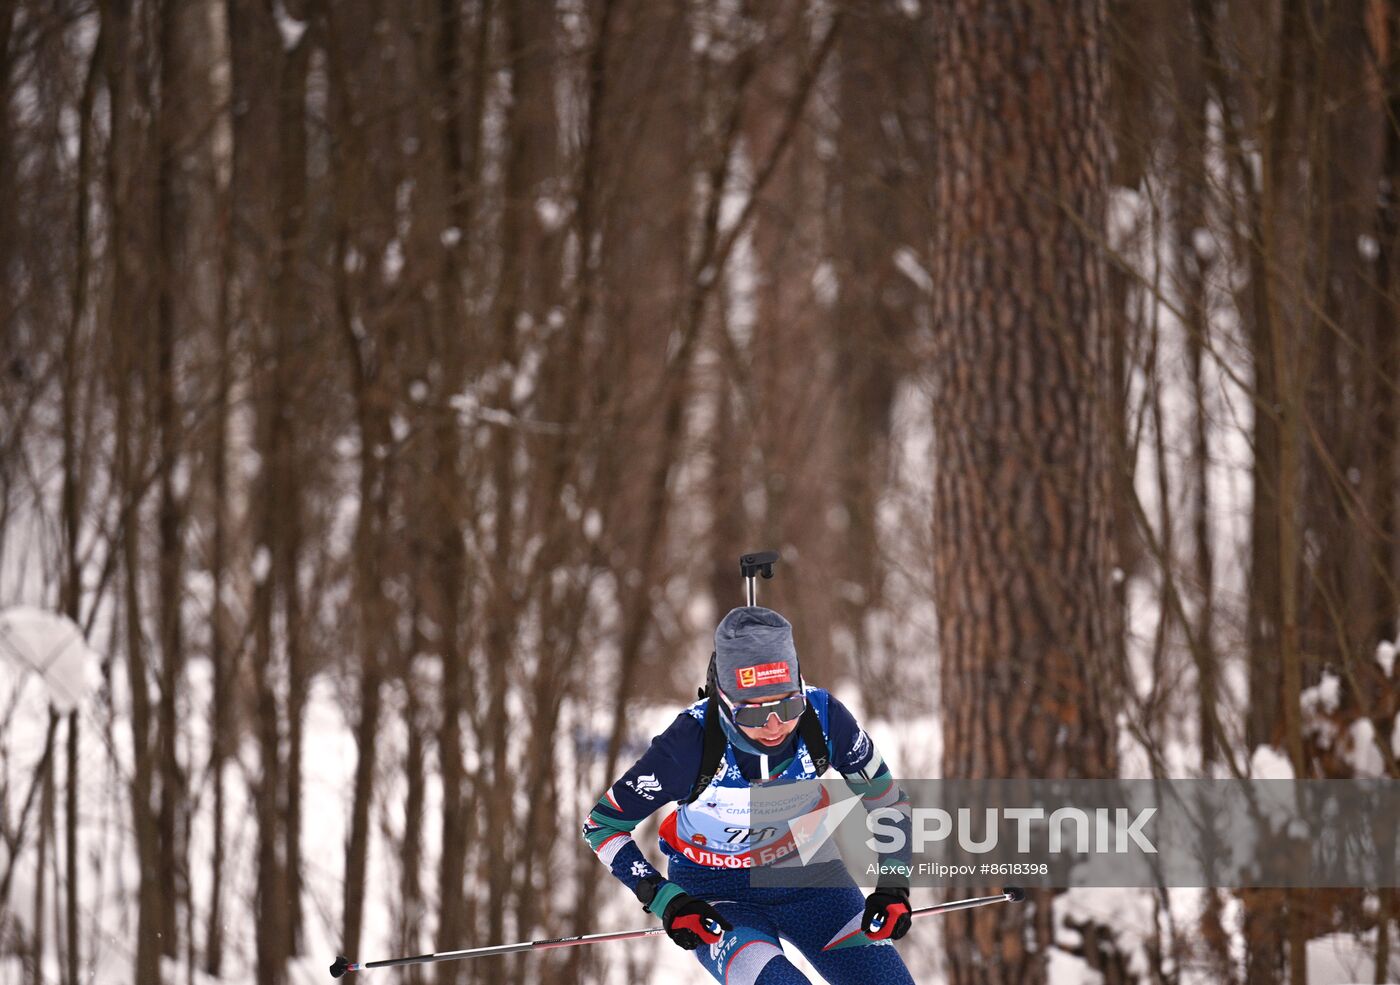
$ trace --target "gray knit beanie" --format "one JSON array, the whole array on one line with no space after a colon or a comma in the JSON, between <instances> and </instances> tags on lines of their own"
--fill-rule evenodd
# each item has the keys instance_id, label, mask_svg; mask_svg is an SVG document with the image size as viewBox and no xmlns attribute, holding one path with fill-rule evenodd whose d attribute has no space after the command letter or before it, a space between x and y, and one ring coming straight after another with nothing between
<instances>
[{"instance_id":1,"label":"gray knit beanie","mask_svg":"<svg viewBox=\"0 0 1400 985\"><path fill-rule=\"evenodd\" d=\"M800 689L799 671L791 624L780 614L770 609L755 606L734 608L724 618L715 631L716 674L719 687L731 701L749 703L763 700Z\"/></svg>"}]
</instances>

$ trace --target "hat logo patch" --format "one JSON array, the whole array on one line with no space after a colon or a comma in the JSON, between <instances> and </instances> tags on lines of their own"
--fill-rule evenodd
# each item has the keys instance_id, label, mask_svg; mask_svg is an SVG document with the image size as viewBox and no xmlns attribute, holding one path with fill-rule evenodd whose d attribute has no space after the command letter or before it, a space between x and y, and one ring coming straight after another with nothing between
<instances>
[{"instance_id":1,"label":"hat logo patch","mask_svg":"<svg viewBox=\"0 0 1400 985\"><path fill-rule=\"evenodd\" d=\"M740 689L748 689L782 683L791 683L792 679L788 663L780 661L735 669L737 685Z\"/></svg>"}]
</instances>

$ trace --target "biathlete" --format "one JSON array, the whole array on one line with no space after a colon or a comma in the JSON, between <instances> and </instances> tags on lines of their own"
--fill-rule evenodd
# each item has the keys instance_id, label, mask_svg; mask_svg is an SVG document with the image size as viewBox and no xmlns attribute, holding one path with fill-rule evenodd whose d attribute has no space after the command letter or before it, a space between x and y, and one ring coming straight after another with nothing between
<instances>
[{"instance_id":1,"label":"biathlete","mask_svg":"<svg viewBox=\"0 0 1400 985\"><path fill-rule=\"evenodd\" d=\"M829 766L840 773L868 810L890 807L907 815L908 803L871 740L846 707L825 690L802 683L790 622L775 611L752 605L732 610L717 626L705 697L685 709L598 801L584 825L583 836L599 858L663 924L671 940L694 953L707 971L724 985L793 985L810 981L784 956L779 938L790 941L831 985L912 985L912 979L892 943L907 934L911 922L907 873L894 871L866 897L835 860L826 864L819 884L784 888L751 885L752 868L792 857L794 836L782 824L750 828L749 792L756 786L816 779ZM630 834L639 823L669 801L679 805L661 824L659 843L669 862L665 878L647 861Z\"/></svg>"}]
</instances>

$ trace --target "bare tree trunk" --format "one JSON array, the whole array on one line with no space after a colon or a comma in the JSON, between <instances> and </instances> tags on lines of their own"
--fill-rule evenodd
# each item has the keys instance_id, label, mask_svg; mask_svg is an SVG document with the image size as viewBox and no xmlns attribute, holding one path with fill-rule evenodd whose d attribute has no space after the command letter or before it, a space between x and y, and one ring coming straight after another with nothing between
<instances>
[{"instance_id":1,"label":"bare tree trunk","mask_svg":"<svg viewBox=\"0 0 1400 985\"><path fill-rule=\"evenodd\" d=\"M17 0L0 0L0 228L14 230L18 203L15 153L13 149L17 127L11 113L14 83L12 79L16 58L12 48L12 39L19 7ZM14 349L15 327L17 323L18 302L7 298L0 306L0 344L8 354ZM8 454L0 462L0 549L4 546L4 520L8 519L8 471ZM13 236L0 237L0 276L4 276L4 286L8 294L12 282L9 275L14 247ZM7 355L6 362L12 366L17 355Z\"/></svg>"},{"instance_id":2,"label":"bare tree trunk","mask_svg":"<svg viewBox=\"0 0 1400 985\"><path fill-rule=\"evenodd\" d=\"M425 915L420 876L425 788L425 731L422 720L423 714L410 664L405 668L404 685L408 696L406 715L408 731L408 744L405 756L404 769L407 788L404 805L405 821L400 857L401 873L399 892L400 924L397 943L401 954L416 954L422 952L419 944ZM404 969L406 985L417 985L422 980L417 966Z\"/></svg>"},{"instance_id":3,"label":"bare tree trunk","mask_svg":"<svg viewBox=\"0 0 1400 985\"><path fill-rule=\"evenodd\" d=\"M1137 521L1139 506L1135 481L1141 436L1130 420L1131 377L1138 359L1145 327L1130 311L1135 311L1132 275L1113 263L1106 272L1110 398L1109 427L1113 437L1111 465L1115 563L1123 575L1112 583L1112 659L1119 667L1127 667L1127 632L1130 579L1141 572L1148 553ZM1109 179L1116 186L1134 188L1143 183L1146 152L1142 145L1147 103L1139 71L1145 55L1137 47L1139 39L1151 32L1148 5L1108 3L1108 14L1112 43L1109 50L1109 107L1115 151ZM1139 234L1134 228L1127 237Z\"/></svg>"},{"instance_id":4,"label":"bare tree trunk","mask_svg":"<svg viewBox=\"0 0 1400 985\"><path fill-rule=\"evenodd\" d=\"M46 946L45 934L46 916L46 870L49 866L49 849L54 823L54 769L52 756L46 753L41 764L41 782L40 811L37 834L33 910L33 931L31 945L31 982L35 985L45 985L44 962ZM53 741L58 714L50 710L49 744Z\"/></svg>"},{"instance_id":5,"label":"bare tree trunk","mask_svg":"<svg viewBox=\"0 0 1400 985\"><path fill-rule=\"evenodd\" d=\"M437 605L429 610L439 627L442 670L441 717L437 732L442 791L442 837L438 877L438 934L441 940L460 940L469 924L464 900L466 859L471 843L471 820L475 815L465 797L468 778L463 758L461 721L468 673L466 635L462 631L466 576L466 554L463 538L463 474L460 425L449 399L460 390L465 376L468 344L461 280L481 185L481 148L493 3L487 0L477 6L469 105L463 97L462 29L459 0L439 0L440 24L437 66L443 113L443 159L448 206L457 238L445 250L440 289L444 322L439 345L444 379L434 396L432 510L439 538L433 548ZM466 969L448 963L438 970L438 985L458 985Z\"/></svg>"},{"instance_id":6,"label":"bare tree trunk","mask_svg":"<svg viewBox=\"0 0 1400 985\"><path fill-rule=\"evenodd\" d=\"M1253 309L1250 314L1250 341L1255 371L1255 447L1250 608L1249 744L1282 743L1296 776L1304 775L1301 733L1301 656L1298 645L1298 483L1300 479L1300 382L1296 377L1302 303L1279 296L1288 288L1301 293L1303 269L1298 259L1298 219L1291 213L1298 200L1293 131L1303 12L1297 0L1285 0L1281 11L1278 64L1269 82L1270 113L1261 135L1265 150L1256 194L1251 196L1250 279ZM1245 896L1246 982L1251 985L1278 981L1285 966L1283 948L1286 940L1290 980L1302 973L1297 915L1284 894L1282 914L1275 894L1252 893ZM1250 187L1243 161L1238 176Z\"/></svg>"},{"instance_id":7,"label":"bare tree trunk","mask_svg":"<svg viewBox=\"0 0 1400 985\"><path fill-rule=\"evenodd\" d=\"M229 281L233 278L231 245L226 233L224 248L224 272L218 320L217 350L218 356L212 460L213 527L209 563L213 589L213 607L210 636L211 688L211 724L209 773L213 782L212 833L209 894L203 968L206 973L217 978L221 975L223 952L223 870L225 863L225 837L226 801L225 772L231 738L230 716L231 682L235 678L225 605L227 575L229 508L228 445L231 405L232 314L229 310Z\"/></svg>"},{"instance_id":8,"label":"bare tree trunk","mask_svg":"<svg viewBox=\"0 0 1400 985\"><path fill-rule=\"evenodd\" d=\"M63 488L62 497L63 541L65 554L62 609L75 625L82 626L82 575L80 559L80 539L84 505L82 472L86 463L78 409L82 326L89 307L89 279L90 257L89 214L93 176L92 138L94 105L104 57L105 40L101 25L86 72L78 112L79 141L76 192L73 287L70 316L65 337L62 395L63 445ZM67 890L65 920L67 932L67 962L65 985L78 985L81 958L78 903L81 885L81 864L78 852L79 775L77 763L81 737L77 709L69 713L65 813L65 854L67 865Z\"/></svg>"},{"instance_id":9,"label":"bare tree trunk","mask_svg":"<svg viewBox=\"0 0 1400 985\"><path fill-rule=\"evenodd\" d=\"M1374 640L1393 639L1400 602L1400 509L1396 491L1400 486L1400 381L1400 283L1400 166L1400 58L1400 8L1391 0L1385 7L1389 57L1382 80L1386 99L1382 173L1385 190L1378 196L1377 219L1379 250L1377 261L1377 296L1371 358L1377 377L1370 417L1368 456L1377 475L1371 507L1378 530L1373 539L1369 569L1374 603L1368 628Z\"/></svg>"},{"instance_id":10,"label":"bare tree trunk","mask_svg":"<svg viewBox=\"0 0 1400 985\"><path fill-rule=\"evenodd\" d=\"M1194 560L1196 610L1193 655L1196 661L1199 712L1197 717L1202 769L1217 761L1222 737L1217 734L1215 708L1218 701L1218 671L1213 641L1215 581L1211 527L1209 417L1205 376L1206 354L1211 346L1208 289L1212 267L1210 251L1198 245L1197 239L1208 228L1207 115L1207 94L1199 44L1192 20L1188 20L1173 32L1171 54L1174 71L1177 114L1174 123L1174 211L1171 217L1176 259L1175 284L1184 314L1185 345L1193 399L1193 411L1190 454L1192 551Z\"/></svg>"},{"instance_id":11,"label":"bare tree trunk","mask_svg":"<svg viewBox=\"0 0 1400 985\"><path fill-rule=\"evenodd\" d=\"M1202 62L1211 88L1221 107L1223 148L1230 165L1232 182L1242 199L1245 224L1243 248L1248 272L1248 285L1238 302L1254 354L1253 396L1256 410L1253 439L1251 528L1247 612L1249 694L1253 695L1277 694L1281 686L1278 659L1282 586L1276 535L1278 523L1277 481L1281 440L1276 413L1278 387L1274 375L1274 360L1268 348L1274 335L1270 325L1273 309L1266 257L1263 252L1265 208L1261 186L1246 152L1241 93L1237 92L1223 51L1214 0L1193 0L1193 10L1202 48ZM1274 741L1280 712L1278 701L1252 698L1247 711L1246 743L1250 748Z\"/></svg>"},{"instance_id":12,"label":"bare tree trunk","mask_svg":"<svg viewBox=\"0 0 1400 985\"><path fill-rule=\"evenodd\" d=\"M383 677L381 644L385 627L377 552L379 528L378 519L380 497L385 496L383 471L374 451L383 445L385 437L379 410L368 405L376 398L368 389L374 385L367 376L361 376L358 397L362 454L360 462L360 513L355 536L355 591L360 657L359 713L355 728L357 758L351 797L351 815L343 901L344 925L343 945L347 954L359 953L369 852L369 816L373 798Z\"/></svg>"},{"instance_id":13,"label":"bare tree trunk","mask_svg":"<svg viewBox=\"0 0 1400 985\"><path fill-rule=\"evenodd\" d=\"M331 185L336 201L333 214L335 242L332 263L335 332L339 333L349 374L358 449L357 511L351 561L351 600L354 610L352 671L359 675L355 725L356 763L350 795L350 815L342 899L343 953L360 951L370 852L370 818L375 794L382 695L392 629L391 612L385 590L391 492L392 445L389 421L395 407L398 350L393 313L383 305L378 270L365 270L364 258L383 255L392 234L394 192L392 164L374 152L376 141L390 137L391 110L379 100L377 85L382 60L364 54L377 49L377 23L361 18L353 7L317 3L316 20L326 31L329 115L338 148L332 159ZM372 208L353 211L358 201L376 202Z\"/></svg>"},{"instance_id":14,"label":"bare tree trunk","mask_svg":"<svg viewBox=\"0 0 1400 985\"><path fill-rule=\"evenodd\" d=\"M1256 376L1256 416L1251 587L1250 745L1281 741L1298 776L1302 767L1300 715L1301 668L1298 647L1298 599L1297 484L1300 477L1299 382L1294 379L1297 328L1293 314L1302 308L1279 297L1285 286L1301 291L1302 268L1297 265L1296 232L1283 213L1295 199L1292 149L1298 38L1302 15L1295 0L1285 0L1281 26L1280 61L1276 71L1259 192L1257 237L1252 236L1251 279L1254 307L1250 330ZM1271 272L1271 267L1288 272L1282 278Z\"/></svg>"},{"instance_id":15,"label":"bare tree trunk","mask_svg":"<svg viewBox=\"0 0 1400 985\"><path fill-rule=\"evenodd\" d=\"M303 922L301 867L303 721L309 683L300 574L304 520L302 474L307 457L302 454L301 424L307 367L303 352L309 332L308 281L303 275L307 210L306 88L312 37L308 31L286 55L278 96L281 159L277 183L278 246L273 281L273 317L277 339L278 404L276 409L278 436L274 466L281 474L282 497L278 505L277 542L273 550L280 573L278 584L284 618L287 673L286 718L286 764L284 802L285 823L283 851L286 887L286 954L300 954Z\"/></svg>"},{"instance_id":16,"label":"bare tree trunk","mask_svg":"<svg viewBox=\"0 0 1400 985\"><path fill-rule=\"evenodd\" d=\"M135 325L135 295L142 283L134 254L140 238L135 226L134 194L141 135L131 111L133 84L127 62L130 43L131 18L128 0L114 0L104 10L105 61L110 111L107 187L110 212L109 238L115 283L123 286L113 294L108 327L115 357L117 476L123 499L121 539L126 662L131 702L132 772L130 792L139 870L135 981L157 985L163 980L160 969L160 929L164 924L159 853L159 832L153 798L155 790L149 675L142 618L141 504L145 485L142 476L150 435L137 432L146 360Z\"/></svg>"},{"instance_id":17,"label":"bare tree trunk","mask_svg":"<svg viewBox=\"0 0 1400 985\"><path fill-rule=\"evenodd\" d=\"M259 754L259 770L251 784L256 827L256 890L254 899L256 970L258 985L281 985L286 981L289 933L288 884L285 853L284 790L286 770L283 747L284 700L276 618L279 586L287 572L280 561L285 532L282 516L287 488L286 414L289 348L277 307L278 260L282 259L279 237L279 182L285 178L282 150L284 127L278 94L287 70L281 40L269 12L250 0L229 0L226 7L231 68L233 163L230 210L232 266L239 276L235 322L248 325L248 343L256 373L251 382L255 421L254 443L262 463L254 485L250 522L253 544L253 582L250 618L253 700L252 728ZM231 687L234 678L226 673L222 682Z\"/></svg>"},{"instance_id":18,"label":"bare tree trunk","mask_svg":"<svg viewBox=\"0 0 1400 985\"><path fill-rule=\"evenodd\" d=\"M81 863L78 850L78 771L80 738L78 713L75 709L67 715L67 749L65 817L65 852L67 881L65 907L66 945L64 949L67 957L66 976L64 980L69 985L77 985L81 958L78 919L78 903Z\"/></svg>"},{"instance_id":19,"label":"bare tree trunk","mask_svg":"<svg viewBox=\"0 0 1400 985\"><path fill-rule=\"evenodd\" d=\"M301 955L303 927L302 894L302 784L304 717L308 694L308 674L303 609L298 578L301 542L300 492L293 467L289 472L288 510L293 511L286 519L286 538L284 544L284 574L281 580L287 631L288 683L286 708L287 724L287 754L285 784L285 844L283 850L285 860L287 904L286 947L289 956Z\"/></svg>"},{"instance_id":20,"label":"bare tree trunk","mask_svg":"<svg viewBox=\"0 0 1400 985\"><path fill-rule=\"evenodd\" d=\"M342 216L335 266L338 327L344 340L351 372L359 443L358 509L353 548L353 598L359 669L358 717L354 729L357 757L352 789L343 899L344 954L359 953L369 858L370 813L374 797L380 713L390 619L383 587L386 574L383 569L384 541L389 509L389 424L391 393L387 377L395 355L389 340L381 331L362 339L362 321L356 305L363 299L351 284L346 261L351 246L347 217ZM361 169L352 145L340 177L346 188L368 188L369 178ZM345 132L357 142L364 138L351 121Z\"/></svg>"},{"instance_id":21,"label":"bare tree trunk","mask_svg":"<svg viewBox=\"0 0 1400 985\"><path fill-rule=\"evenodd\" d=\"M537 463L529 490L526 521L543 543L517 590L534 601L542 630L538 659L529 686L529 733L526 762L545 762L553 756L560 718L579 659L580 635L591 608L587 601L596 559L587 534L558 507L572 492L582 491L580 508L592 508L592 488L611 481L611 476L589 482L584 459L573 436L561 433L536 442ZM600 238L601 130L614 90L609 61L617 43L617 3L605 0L597 10L586 81L588 94L585 141L574 181L574 240L583 250L575 278L565 275L557 246L550 243L539 266L540 280L567 282L572 293L561 301L568 306L567 331L541 361L538 412L548 421L575 421L581 429L590 427L589 408L584 401L588 381L583 369L599 271ZM515 888L517 925L521 934L531 934L553 916L550 817L558 817L559 781L556 771L540 770L530 774L528 800L538 807L528 816L516 855L524 860ZM511 972L511 980L528 981L531 962L522 953ZM668 172L656 184L669 188ZM565 580L558 577L563 572L575 573ZM536 975L543 962L533 962Z\"/></svg>"},{"instance_id":22,"label":"bare tree trunk","mask_svg":"<svg viewBox=\"0 0 1400 985\"><path fill-rule=\"evenodd\" d=\"M161 939L162 955L172 959L179 956L179 905L188 901L188 864L183 851L181 832L185 784L178 757L178 701L184 676L182 510L175 491L175 472L179 468L183 439L176 389L177 286L187 281L181 258L189 244L181 233L186 217L179 210L176 172L188 148L181 129L191 108L185 101L178 5L172 0L162 0L159 6L160 104L155 125L157 162L156 219L156 426L159 431L158 577L158 610L161 659L157 743L160 765L159 804L160 870L166 876Z\"/></svg>"},{"instance_id":23,"label":"bare tree trunk","mask_svg":"<svg viewBox=\"0 0 1400 985\"><path fill-rule=\"evenodd\" d=\"M132 449L131 391L135 385L131 377L134 372L128 358L122 362L117 421L119 469L126 498L123 546L124 603L128 680L132 703L131 720L133 767L130 789L139 868L136 968L136 981L161 983L159 929L163 919L157 821L152 798L154 784L151 742L151 705L143 629L141 625L140 562L140 483ZM130 341L117 343L123 351L129 348Z\"/></svg>"},{"instance_id":24,"label":"bare tree trunk","mask_svg":"<svg viewBox=\"0 0 1400 985\"><path fill-rule=\"evenodd\" d=\"M1301 557L1298 500L1301 478L1301 402L1304 382L1298 378L1302 362L1297 356L1299 342L1292 319L1284 317L1279 304L1271 313L1269 351L1274 382L1278 389L1280 449L1277 475L1265 478L1275 484L1278 505L1276 530L1281 580L1280 640L1284 741L1296 777L1304 777L1301 723L1302 658L1299 648L1299 579ZM1302 0L1284 0L1282 62L1279 69L1278 92L1269 130L1271 153L1266 156L1263 173L1263 194L1270 207L1266 214L1264 256L1274 263L1287 263L1284 225L1288 220L1279 207L1282 197L1292 192L1292 182L1286 171L1294 165L1289 157L1295 77L1296 33L1302 30ZM1254 700L1269 700L1270 695L1257 695ZM1270 296L1280 303L1279 291Z\"/></svg>"},{"instance_id":25,"label":"bare tree trunk","mask_svg":"<svg viewBox=\"0 0 1400 985\"><path fill-rule=\"evenodd\" d=\"M240 292L241 285L253 283L262 273L244 260L259 252L254 244L245 250L236 231L246 226L262 230L257 219L262 203L255 161L260 151L253 145L266 119L249 105L255 78L260 77L259 44L251 10L243 0L224 0L223 10L229 71L229 181L221 205L220 281L216 328L215 419L211 453L212 537L209 562L214 602L210 639L212 721L211 726L209 772L213 783L211 873L203 968L217 978L223 967L225 932L224 868L226 863L227 768L234 740L233 717L241 645L235 640L232 623L231 534L236 532L235 514L230 508L232 496L230 440L234 412L233 401L234 369L240 318L255 322L261 315L260 292ZM259 336L256 326L247 333L256 355Z\"/></svg>"},{"instance_id":26,"label":"bare tree trunk","mask_svg":"<svg viewBox=\"0 0 1400 985\"><path fill-rule=\"evenodd\" d=\"M1310 376L1304 379L1301 407L1306 442L1303 457L1302 522L1312 544L1305 563L1301 588L1300 647L1309 656L1304 678L1311 682L1316 668L1331 664L1353 685L1373 663L1376 604L1370 562L1377 531L1373 512L1377 484L1394 485L1369 460L1368 410L1374 388L1385 385L1371 359L1369 320L1375 304L1368 296L1376 277L1375 255L1364 247L1377 234L1376 191L1382 178L1384 132L1390 128L1374 62L1355 53L1373 47L1368 26L1373 5L1365 0L1338 0L1319 12L1306 7L1308 71L1305 76L1308 144L1302 159L1316 204L1311 219L1318 315L1307 336Z\"/></svg>"},{"instance_id":27,"label":"bare tree trunk","mask_svg":"<svg viewBox=\"0 0 1400 985\"><path fill-rule=\"evenodd\" d=\"M261 534L255 563L264 569L254 589L253 623L253 661L256 697L256 729L261 766L253 787L258 830L257 839L256 944L258 985L281 985L285 980L286 881L281 854L280 795L282 771L280 744L280 704L277 693L273 629L275 588L274 573L266 568L266 553L272 525L271 518L263 516L258 524ZM277 501L279 490L273 477L266 478L259 493L266 504L259 509L265 515ZM263 396L260 428L271 429L270 396Z\"/></svg>"},{"instance_id":28,"label":"bare tree trunk","mask_svg":"<svg viewBox=\"0 0 1400 985\"><path fill-rule=\"evenodd\" d=\"M869 668L865 613L882 605L883 585L877 526L877 500L888 476L891 417L900 351L916 317L913 284L895 265L895 255L911 247L890 245L928 242L927 230L915 229L906 187L909 183L896 149L890 148L886 125L890 108L902 97L894 71L908 26L907 18L890 7L852 18L837 44L839 119L835 145L841 177L831 247L835 255L839 290L831 331L836 392L844 409L838 416L839 503L844 530L840 569L845 585L823 584L822 595L839 594L841 618L856 647L839 666L853 667L867 686L882 678L881 668Z\"/></svg>"},{"instance_id":29,"label":"bare tree trunk","mask_svg":"<svg viewBox=\"0 0 1400 985\"><path fill-rule=\"evenodd\" d=\"M276 603L283 567L273 563L273 552L281 550L282 523L280 517L285 494L285 404L286 348L282 333L266 326L256 330L255 352L263 369L257 390L258 447L263 460L254 519L255 540L253 607L253 666L256 701L255 721L260 767L254 785L257 825L256 951L258 985L282 985L286 980L288 901L283 816L282 704L276 630Z\"/></svg>"},{"instance_id":30,"label":"bare tree trunk","mask_svg":"<svg viewBox=\"0 0 1400 985\"><path fill-rule=\"evenodd\" d=\"M501 266L494 317L496 333L492 351L499 365L519 367L518 320L533 318L532 305L543 304L555 273L546 259L546 237L534 222L534 202L556 167L552 136L557 126L554 105L554 17L551 3L535 0L505 5L503 21L511 90L505 130L505 152L500 243ZM514 638L523 601L520 588L519 527L515 513L519 490L515 464L518 436L514 428L496 428L491 447L493 502L491 550L493 561L486 643L488 672L491 784L487 798L484 866L488 898L487 937L502 940L514 868L501 862L513 853L511 737L512 725L506 701L511 684L507 670L514 662ZM505 376L493 396L497 407L510 411L512 378ZM484 962L483 975L489 980L506 980L503 959L494 956Z\"/></svg>"},{"instance_id":31,"label":"bare tree trunk","mask_svg":"<svg viewBox=\"0 0 1400 985\"><path fill-rule=\"evenodd\" d=\"M683 20L657 6L634 7L609 1L600 11L590 69L592 95L577 237L598 243L588 254L588 281L578 293L573 320L579 332L591 332L593 311L605 329L604 350L627 351L633 338L645 338L652 317L672 321L680 305L670 299L690 289L684 281L691 214L684 189L689 162L678 121L686 118L687 104L679 97L664 104L643 130L669 149L667 154L647 157L644 168L629 166L630 144L605 109L614 94L650 87L680 94L684 87L657 82L685 72ZM591 445L596 477L588 498L603 517L618 512L617 523L627 531L611 534L610 542L627 544L626 562L643 591L630 591L623 604L618 683L612 710L603 774L612 779L625 732L623 715L650 616L650 587L669 500L655 492L670 470L675 447L638 439L650 430L628 416L633 406L620 391L636 374L600 371L583 398L606 418L605 435ZM660 265L663 284L654 302L634 310L626 283L641 256L655 257L659 251L668 261ZM600 869L594 864L584 868L572 915L573 933L584 933L593 926ZM624 482L622 441L641 443L656 457L644 484ZM596 957L572 948L560 975L565 980L585 980ZM664 404L663 435L670 434L682 394L659 388ZM641 490L635 509L617 509L625 489ZM639 220L632 235L621 235L635 208ZM681 346L686 369L694 349L693 340ZM637 50L654 53L654 60L636 57ZM647 357L633 353L628 367ZM631 579L626 570L616 572L618 579ZM646 414L655 414L654 401L649 401ZM692 325L682 329L690 339Z\"/></svg>"},{"instance_id":32,"label":"bare tree trunk","mask_svg":"<svg viewBox=\"0 0 1400 985\"><path fill-rule=\"evenodd\" d=\"M1210 775L1215 764L1222 761L1227 740L1219 731L1219 665L1215 644L1215 576L1210 493L1211 453L1209 435L1211 427L1204 370L1210 342L1207 294L1209 255L1197 248L1194 231L1207 228L1202 194L1207 186L1203 156L1195 156L1205 138L1205 105L1203 99L1183 97L1188 134L1183 134L1182 148L1192 154L1188 169L1190 186L1179 189L1180 209L1176 240L1180 261L1179 286L1186 313L1186 348L1192 395L1192 424L1190 458L1192 547L1197 605L1192 649L1197 675L1197 724L1202 774ZM1199 928L1218 976L1227 980L1230 966L1229 936L1225 929L1219 889L1208 889Z\"/></svg>"},{"instance_id":33,"label":"bare tree trunk","mask_svg":"<svg viewBox=\"0 0 1400 985\"><path fill-rule=\"evenodd\" d=\"M936 364L938 469L935 481L934 557L945 719L944 775L966 777L1115 776L1115 740L1108 689L1120 676L1110 657L1110 417L1113 400L1104 391L1108 356L1102 242L1106 187L1104 7L1096 0L1069 4L998 2L972 9L949 1L933 10L942 65L935 111L940 127L935 211L944 219L935 248L934 283L961 285L941 296L937 322L944 341ZM974 911L946 925L951 983L1043 983L1053 934L1049 897L1039 893L1026 908Z\"/></svg>"}]
</instances>

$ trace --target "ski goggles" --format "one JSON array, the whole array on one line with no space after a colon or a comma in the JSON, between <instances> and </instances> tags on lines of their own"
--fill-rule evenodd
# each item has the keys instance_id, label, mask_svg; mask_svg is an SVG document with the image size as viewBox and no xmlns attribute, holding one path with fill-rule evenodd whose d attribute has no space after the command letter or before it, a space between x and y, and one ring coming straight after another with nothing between
<instances>
[{"instance_id":1,"label":"ski goggles","mask_svg":"<svg viewBox=\"0 0 1400 985\"><path fill-rule=\"evenodd\" d=\"M776 714L780 722L786 723L798 719L806 708L806 699L802 693L768 701L751 703L732 703L725 698L733 720L737 725L748 728L760 728L766 725L770 715Z\"/></svg>"}]
</instances>

